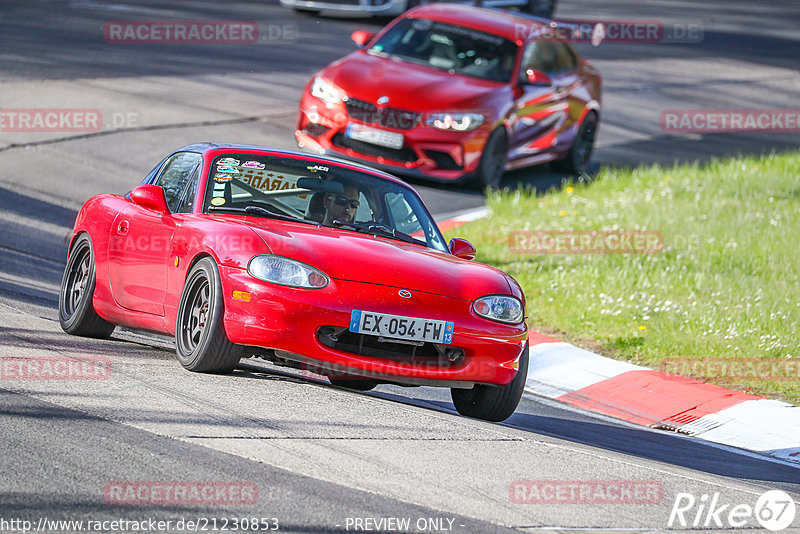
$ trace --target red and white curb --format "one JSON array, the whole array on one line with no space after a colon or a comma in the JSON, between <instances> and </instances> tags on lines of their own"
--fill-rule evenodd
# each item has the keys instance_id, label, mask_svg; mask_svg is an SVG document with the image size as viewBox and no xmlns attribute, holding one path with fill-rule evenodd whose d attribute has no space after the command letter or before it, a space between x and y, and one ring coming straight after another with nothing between
<instances>
[{"instance_id":1,"label":"red and white curb","mask_svg":"<svg viewBox=\"0 0 800 534\"><path fill-rule=\"evenodd\" d=\"M673 431L707 441L743 449L800 465L800 407L662 372L608 358L540 334L532 332L530 336L530 358L526 392L643 426ZM438 223L442 232L488 215L488 208L481 208Z\"/></svg>"},{"instance_id":2,"label":"red and white curb","mask_svg":"<svg viewBox=\"0 0 800 534\"><path fill-rule=\"evenodd\" d=\"M532 332L530 343L530 359L526 391L577 407L648 427L669 430L708 441L744 449L800 465L800 407L729 389L607 358L563 342Z\"/></svg>"}]
</instances>

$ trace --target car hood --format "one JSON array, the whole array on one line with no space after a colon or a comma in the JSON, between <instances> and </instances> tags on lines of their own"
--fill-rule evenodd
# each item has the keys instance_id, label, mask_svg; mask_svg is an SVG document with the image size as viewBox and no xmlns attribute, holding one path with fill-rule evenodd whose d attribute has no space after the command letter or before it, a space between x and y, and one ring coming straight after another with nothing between
<instances>
[{"instance_id":1,"label":"car hood","mask_svg":"<svg viewBox=\"0 0 800 534\"><path fill-rule=\"evenodd\" d=\"M381 96L389 97L388 107L424 112L462 110L481 106L487 97L505 85L500 83L463 75L451 74L445 71L404 61L371 55L364 52L356 52L331 65L322 72L322 76L336 85L350 97L364 100L373 103Z\"/></svg>"},{"instance_id":2,"label":"car hood","mask_svg":"<svg viewBox=\"0 0 800 534\"><path fill-rule=\"evenodd\" d=\"M344 230L304 225L258 223L249 225L275 254L296 259L319 269L334 279L386 285L414 291L421 291L470 301L489 294L513 294L504 273L490 266L458 258L453 255L410 243Z\"/></svg>"}]
</instances>

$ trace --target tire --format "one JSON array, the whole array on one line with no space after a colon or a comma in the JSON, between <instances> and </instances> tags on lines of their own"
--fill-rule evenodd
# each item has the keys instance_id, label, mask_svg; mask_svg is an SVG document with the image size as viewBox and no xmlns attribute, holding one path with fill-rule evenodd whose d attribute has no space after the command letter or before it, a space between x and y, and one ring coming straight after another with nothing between
<instances>
[{"instance_id":1,"label":"tire","mask_svg":"<svg viewBox=\"0 0 800 534\"><path fill-rule=\"evenodd\" d=\"M70 251L62 280L59 296L59 321L62 328L65 332L74 335L97 338L108 338L115 329L115 325L106 321L97 314L93 306L93 296L96 284L96 277L95 258L91 241L87 234L81 234L75 242Z\"/></svg>"},{"instance_id":2,"label":"tire","mask_svg":"<svg viewBox=\"0 0 800 534\"><path fill-rule=\"evenodd\" d=\"M524 9L526 12L535 16L544 18L551 19L555 11L557 0L529 0Z\"/></svg>"},{"instance_id":3,"label":"tire","mask_svg":"<svg viewBox=\"0 0 800 534\"><path fill-rule=\"evenodd\" d=\"M565 158L552 162L551 166L558 171L576 175L586 172L591 158L598 125L598 120L597 116L594 112L590 112L586 117L581 125L571 148Z\"/></svg>"},{"instance_id":4,"label":"tire","mask_svg":"<svg viewBox=\"0 0 800 534\"><path fill-rule=\"evenodd\" d=\"M501 182L507 156L508 146L508 142L507 135L504 128L500 126L491 134L484 148L479 166L478 183L482 188L488 188L492 190L499 188Z\"/></svg>"},{"instance_id":5,"label":"tire","mask_svg":"<svg viewBox=\"0 0 800 534\"><path fill-rule=\"evenodd\" d=\"M483 385L476 385L470 390L451 388L451 396L456 409L462 415L493 422L499 422L505 420L513 414L521 398L527 378L529 351L527 343L520 359L519 368L515 377L508 385L500 387Z\"/></svg>"},{"instance_id":6,"label":"tire","mask_svg":"<svg viewBox=\"0 0 800 534\"><path fill-rule=\"evenodd\" d=\"M223 318L224 314L224 298L218 268L211 258L206 257L198 261L190 271L183 289L177 316L175 335L177 357L182 366L189 371L225 374L233 371L242 356L244 347L233 343L229 340L224 330Z\"/></svg>"},{"instance_id":7,"label":"tire","mask_svg":"<svg viewBox=\"0 0 800 534\"><path fill-rule=\"evenodd\" d=\"M378 381L372 380L355 378L351 379L345 378L335 378L328 376L328 379L331 384L335 386L360 391L368 391L373 389L378 385Z\"/></svg>"}]
</instances>

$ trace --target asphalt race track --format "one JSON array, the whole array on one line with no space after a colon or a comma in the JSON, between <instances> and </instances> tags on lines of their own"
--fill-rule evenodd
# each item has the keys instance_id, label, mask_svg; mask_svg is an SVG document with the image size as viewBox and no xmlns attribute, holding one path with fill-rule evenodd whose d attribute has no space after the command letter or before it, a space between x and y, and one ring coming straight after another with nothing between
<instances>
[{"instance_id":1,"label":"asphalt race track","mask_svg":"<svg viewBox=\"0 0 800 534\"><path fill-rule=\"evenodd\" d=\"M0 532L14 529L2 521L29 520L46 532L80 531L79 527L52 526L43 519L171 521L170 531L196 530L184 522L241 517L276 518L282 532L398 530L388 518L409 519L409 531L440 532L681 530L678 520L668 523L678 494L692 494L698 503L684 516L706 531L718 526L698 504L729 505L722 518L737 504L753 505L766 489L783 489L800 502L800 469L752 455L566 408L548 400L525 396L515 416L500 425L458 417L445 390L383 386L367 394L332 387L319 377L248 360L229 377L187 373L176 363L170 340L119 330L108 342L67 336L58 326L56 307L68 236L79 206L94 193L128 191L170 150L197 141L224 141L292 148L298 93L315 70L355 49L348 36L355 29L376 29L382 21L306 16L282 9L277 2L146 1L129 3L94 0L3 0L0 6L0 108L89 108L102 110L103 126L99 132L0 132L0 357L77 356L107 358L112 371L102 380L37 381L0 380ZM800 10L794 0L754 3L720 0L697 3L665 0L640 2L562 0L556 15L576 19L656 19L667 25L701 25L702 41L684 44L623 44L579 45L580 52L596 64L604 76L604 110L594 164L623 165L700 161L730 154L779 151L800 146L797 133L667 134L659 128L663 109L796 109L800 96ZM264 37L249 45L118 45L105 42L102 29L109 20L256 20ZM659 497L647 503L531 504L514 502L515 481L641 481L659 488ZM246 503L120 505L103 492L112 484L161 481L239 483L257 487L257 496ZM482 192L416 183L437 219L486 204ZM503 185L544 189L559 185L564 178L545 167L507 173ZM117 525L102 531L134 531ZM761 528L752 517L746 527Z\"/></svg>"}]
</instances>

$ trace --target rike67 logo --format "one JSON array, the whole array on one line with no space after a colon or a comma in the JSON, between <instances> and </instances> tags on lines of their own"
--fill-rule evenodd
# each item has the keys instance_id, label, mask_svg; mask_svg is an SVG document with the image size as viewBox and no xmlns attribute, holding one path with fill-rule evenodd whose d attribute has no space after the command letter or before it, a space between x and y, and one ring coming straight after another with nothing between
<instances>
[{"instance_id":1,"label":"rike67 logo","mask_svg":"<svg viewBox=\"0 0 800 534\"><path fill-rule=\"evenodd\" d=\"M759 496L754 506L721 502L718 491L712 495L704 494L698 499L690 493L678 493L669 516L668 527L675 528L694 528L698 529L754 527L753 518L763 528L775 532L783 530L792 525L796 514L796 505L791 496L780 490L770 490Z\"/></svg>"}]
</instances>

